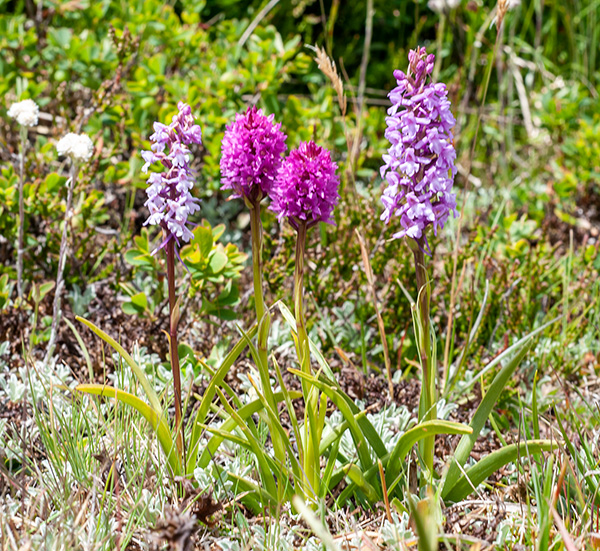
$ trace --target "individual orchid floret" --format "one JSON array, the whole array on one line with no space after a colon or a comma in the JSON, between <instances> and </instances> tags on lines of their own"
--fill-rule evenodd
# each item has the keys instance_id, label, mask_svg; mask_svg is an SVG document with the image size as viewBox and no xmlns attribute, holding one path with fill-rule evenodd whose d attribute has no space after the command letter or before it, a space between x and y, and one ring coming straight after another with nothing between
<instances>
[{"instance_id":1,"label":"individual orchid floret","mask_svg":"<svg viewBox=\"0 0 600 551\"><path fill-rule=\"evenodd\" d=\"M173 118L171 124L167 125L157 122L153 123L154 133L150 136L151 150L140 152L145 163L141 170L145 173L152 163L160 162L165 170L160 173L152 173L148 179L147 198L145 204L151 213L145 224L157 225L162 227L165 233L165 238L159 249L165 247L169 241L174 239L178 246L181 240L188 243L194 236L189 228L188 216L199 210L198 200L189 193L195 181L190 166L191 154L188 145L202 143L202 136L200 126L195 124L189 105L179 101L178 112Z\"/></svg>"},{"instance_id":2,"label":"individual orchid floret","mask_svg":"<svg viewBox=\"0 0 600 551\"><path fill-rule=\"evenodd\" d=\"M73 162L87 162L92 156L94 152L94 146L92 141L87 134L69 133L59 140L56 147L59 155L70 157Z\"/></svg>"},{"instance_id":3,"label":"individual orchid floret","mask_svg":"<svg viewBox=\"0 0 600 551\"><path fill-rule=\"evenodd\" d=\"M37 104L32 99L26 99L19 102L12 104L7 113L8 116L16 120L21 126L28 127L36 126L38 124L39 108Z\"/></svg>"},{"instance_id":4,"label":"individual orchid floret","mask_svg":"<svg viewBox=\"0 0 600 551\"><path fill-rule=\"evenodd\" d=\"M381 168L381 176L386 179L388 185L382 196L384 211L381 217L387 224L395 217L399 218L402 229L394 234L393 238L410 237L429 249L425 230L432 224L435 233L443 227L451 212L456 214L456 197L452 189L456 168L454 163L456 157L451 130L456 122L451 112L445 83L427 83L427 78L433 71L435 55L427 55L425 47L409 52L409 68L406 74L398 70L393 73L399 85L388 94L393 104L388 110L386 138L392 143L387 153L383 155L384 164Z\"/></svg>"},{"instance_id":5,"label":"individual orchid floret","mask_svg":"<svg viewBox=\"0 0 600 551\"><path fill-rule=\"evenodd\" d=\"M337 164L333 162L328 150L311 141L301 143L298 149L292 150L289 155L284 161L278 172L276 185L272 189L271 197L272 201L271 208L277 215L280 222L287 218L293 227L298 228L299 223L305 223L308 228L320 222L333 223L332 212L339 199L338 189L339 185L339 178L336 174Z\"/></svg>"},{"instance_id":6,"label":"individual orchid floret","mask_svg":"<svg viewBox=\"0 0 600 551\"><path fill-rule=\"evenodd\" d=\"M222 154L220 163L222 179L222 190L234 190L234 197L243 197L252 203L259 202L264 197L270 194L282 161L281 155L288 149L285 143L287 136L280 130L281 124L273 122L274 115L264 115L262 110L252 106L243 114L237 114L234 122L228 125L222 142Z\"/></svg>"}]
</instances>

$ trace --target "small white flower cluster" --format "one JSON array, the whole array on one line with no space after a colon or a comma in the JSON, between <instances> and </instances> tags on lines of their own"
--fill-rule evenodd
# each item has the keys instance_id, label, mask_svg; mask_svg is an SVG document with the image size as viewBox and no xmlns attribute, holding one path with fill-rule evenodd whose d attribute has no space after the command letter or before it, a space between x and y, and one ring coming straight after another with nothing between
<instances>
[{"instance_id":1,"label":"small white flower cluster","mask_svg":"<svg viewBox=\"0 0 600 551\"><path fill-rule=\"evenodd\" d=\"M72 161L85 162L91 158L94 152L94 146L91 140L87 134L81 134L69 133L59 140L56 147L59 155L71 157Z\"/></svg>"},{"instance_id":2,"label":"small white flower cluster","mask_svg":"<svg viewBox=\"0 0 600 551\"><path fill-rule=\"evenodd\" d=\"M28 127L36 126L38 124L39 108L37 104L32 99L26 99L19 102L12 104L7 113L9 117L16 119L17 123L23 126Z\"/></svg>"}]
</instances>

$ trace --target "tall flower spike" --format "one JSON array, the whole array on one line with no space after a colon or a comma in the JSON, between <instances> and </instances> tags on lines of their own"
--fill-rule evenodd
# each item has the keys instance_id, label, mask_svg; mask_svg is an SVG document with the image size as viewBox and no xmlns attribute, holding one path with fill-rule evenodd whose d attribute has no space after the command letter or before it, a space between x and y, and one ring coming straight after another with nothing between
<instances>
[{"instance_id":1,"label":"tall flower spike","mask_svg":"<svg viewBox=\"0 0 600 551\"><path fill-rule=\"evenodd\" d=\"M160 225L165 233L165 239L157 250L165 247L169 241L174 239L178 246L180 241L188 242L194 237L188 226L188 216L199 210L198 200L190 194L194 181L192 171L189 165L191 153L188 147L192 143L201 144L201 130L199 125L194 124L194 119L189 105L179 101L177 114L173 116L172 123L167 125L157 122L153 123L154 133L149 137L152 143L150 151L142 151L141 155L145 162L142 170L145 174L152 163L160 162L165 170L160 173L152 173L148 179L147 198L145 204L151 213L144 225ZM165 154L165 147L169 150Z\"/></svg>"},{"instance_id":2,"label":"tall flower spike","mask_svg":"<svg viewBox=\"0 0 600 551\"><path fill-rule=\"evenodd\" d=\"M271 195L272 203L270 209L276 213L280 222L287 217L291 225L297 229L299 223L306 223L308 228L320 222L333 223L332 212L339 199L338 189L339 185L339 178L336 174L337 164L332 161L328 150L311 141L301 143L298 149L292 150L278 171L277 182L273 188Z\"/></svg>"},{"instance_id":3,"label":"tall flower spike","mask_svg":"<svg viewBox=\"0 0 600 551\"><path fill-rule=\"evenodd\" d=\"M253 203L270 194L278 170L282 162L281 156L287 149L285 142L287 137L280 129L282 123L273 123L274 115L265 116L261 110L252 105L244 114L236 114L236 120L227 127L222 143L222 154L220 163L222 178L222 190L234 190L234 197L241 197Z\"/></svg>"},{"instance_id":4,"label":"tall flower spike","mask_svg":"<svg viewBox=\"0 0 600 551\"><path fill-rule=\"evenodd\" d=\"M454 162L456 157L451 130L456 122L451 112L445 84L425 82L433 70L435 55L427 55L425 47L409 52L409 68L407 74L398 70L393 73L399 85L388 94L393 104L388 110L386 138L392 143L387 153L383 155L384 164L381 168L381 176L386 179L388 185L382 196L384 210L381 219L388 223L395 217L399 217L402 229L394 234L393 238L410 237L429 248L425 229L432 224L436 235L438 227L442 229L451 211L456 215L456 198L452 188L456 169Z\"/></svg>"}]
</instances>

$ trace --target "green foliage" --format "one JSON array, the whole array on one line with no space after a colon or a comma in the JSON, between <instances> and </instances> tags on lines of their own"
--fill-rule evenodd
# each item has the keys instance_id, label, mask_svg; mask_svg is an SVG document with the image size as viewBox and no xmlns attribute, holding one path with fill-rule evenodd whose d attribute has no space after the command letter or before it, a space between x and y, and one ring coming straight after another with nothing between
<instances>
[{"instance_id":1,"label":"green foliage","mask_svg":"<svg viewBox=\"0 0 600 551\"><path fill-rule=\"evenodd\" d=\"M190 276L188 289L183 289L190 299L197 297L201 298L200 315L213 315L222 320L231 320L237 318L231 307L239 303L239 290L237 282L248 256L232 243L224 245L219 241L225 230L224 224L213 227L205 220L193 230L194 238L180 250L180 258ZM133 282L121 283L121 288L129 298L122 304L123 312L133 315L137 314L154 318L157 313L157 307L162 306L166 295L166 280L163 275L164 270L157 247L160 236L151 241L149 229L143 228L141 234L134 238L134 246L125 252L125 261L133 267Z\"/></svg>"}]
</instances>

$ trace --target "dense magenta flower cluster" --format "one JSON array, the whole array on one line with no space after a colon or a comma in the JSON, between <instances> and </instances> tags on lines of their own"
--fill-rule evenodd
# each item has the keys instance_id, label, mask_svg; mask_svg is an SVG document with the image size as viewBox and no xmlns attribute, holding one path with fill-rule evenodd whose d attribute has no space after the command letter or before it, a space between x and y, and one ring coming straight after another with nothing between
<instances>
[{"instance_id":1,"label":"dense magenta flower cluster","mask_svg":"<svg viewBox=\"0 0 600 551\"><path fill-rule=\"evenodd\" d=\"M287 149L285 142L287 137L280 129L282 123L273 123L274 115L265 116L261 110L252 105L244 114L236 114L236 120L227 127L222 143L222 154L220 163L222 179L222 190L234 190L234 197L244 197L252 202L259 201L264 197L270 194L279 168L282 162L282 155Z\"/></svg>"},{"instance_id":2,"label":"dense magenta flower cluster","mask_svg":"<svg viewBox=\"0 0 600 551\"><path fill-rule=\"evenodd\" d=\"M272 203L271 208L277 215L280 221L287 218L292 226L298 228L299 221L306 222L309 228L319 222L333 223L332 212L338 201L339 178L336 174L337 164L331 160L329 151L317 145L312 141L301 143L298 149L292 150L279 169L277 176L277 181L273 188L271 195Z\"/></svg>"},{"instance_id":3,"label":"dense magenta flower cluster","mask_svg":"<svg viewBox=\"0 0 600 551\"><path fill-rule=\"evenodd\" d=\"M198 200L189 193L195 183L190 165L191 153L188 147L192 143L201 144L202 135L200 126L196 125L189 105L179 101L177 114L173 116L172 123L167 125L157 122L153 123L154 133L149 137L152 143L150 151L141 151L145 163L142 170L145 174L152 163L160 162L166 171L151 174L148 179L147 198L145 203L151 214L144 224L159 225L166 231L165 239L159 248L163 248L173 238L179 246L179 239L188 242L194 237L187 225L189 215L199 210Z\"/></svg>"},{"instance_id":4,"label":"dense magenta flower cluster","mask_svg":"<svg viewBox=\"0 0 600 551\"><path fill-rule=\"evenodd\" d=\"M456 156L451 129L455 124L455 119L451 112L445 83L426 83L433 69L435 56L426 54L425 47L409 52L409 68L406 74L398 70L394 72L398 86L389 93L393 105L388 111L386 137L391 143L388 153L383 155L384 164L381 168L381 176L386 179L388 185L382 196L384 211L381 218L389 223L393 217L399 217L402 229L394 234L393 238L410 237L429 247L425 231L429 225L433 225L434 232L443 227L451 211L456 215L456 198L452 189L456 168L454 164Z\"/></svg>"}]
</instances>

